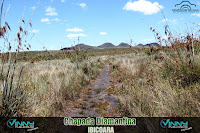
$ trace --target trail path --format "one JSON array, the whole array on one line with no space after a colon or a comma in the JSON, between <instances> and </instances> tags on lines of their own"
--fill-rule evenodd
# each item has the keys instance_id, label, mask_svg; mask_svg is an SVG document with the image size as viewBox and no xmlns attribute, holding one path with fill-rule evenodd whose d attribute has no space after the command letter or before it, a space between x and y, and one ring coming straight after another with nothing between
<instances>
[{"instance_id":1,"label":"trail path","mask_svg":"<svg viewBox=\"0 0 200 133\"><path fill-rule=\"evenodd\" d=\"M117 101L115 97L112 93L112 90L110 90L111 78L109 74L109 63L106 63L98 78L94 81L96 82L90 84L85 91L86 91L86 94L81 94L80 98L72 105L67 107L66 115L72 117L90 117L109 116L116 116L117 112L118 105Z\"/></svg>"}]
</instances>

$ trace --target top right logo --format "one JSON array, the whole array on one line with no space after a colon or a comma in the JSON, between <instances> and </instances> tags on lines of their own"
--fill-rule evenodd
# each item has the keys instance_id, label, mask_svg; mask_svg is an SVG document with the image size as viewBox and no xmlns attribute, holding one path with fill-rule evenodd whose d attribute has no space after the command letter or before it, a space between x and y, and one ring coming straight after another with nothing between
<instances>
[{"instance_id":1,"label":"top right logo","mask_svg":"<svg viewBox=\"0 0 200 133\"><path fill-rule=\"evenodd\" d=\"M196 9L197 5L195 4L193 4L189 1L183 1L180 3L175 5L176 9L172 9L173 12L179 13L183 12L183 13L198 12L199 12L199 9Z\"/></svg>"}]
</instances>

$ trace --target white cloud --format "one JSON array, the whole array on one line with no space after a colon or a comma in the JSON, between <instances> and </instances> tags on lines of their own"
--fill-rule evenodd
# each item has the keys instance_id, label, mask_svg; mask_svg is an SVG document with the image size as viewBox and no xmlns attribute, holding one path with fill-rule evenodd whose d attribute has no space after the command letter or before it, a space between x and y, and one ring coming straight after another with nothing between
<instances>
[{"instance_id":1,"label":"white cloud","mask_svg":"<svg viewBox=\"0 0 200 133\"><path fill-rule=\"evenodd\" d=\"M152 39L144 39L139 42L145 43L146 42L150 42L154 40Z\"/></svg>"},{"instance_id":2,"label":"white cloud","mask_svg":"<svg viewBox=\"0 0 200 133\"><path fill-rule=\"evenodd\" d=\"M88 36L82 33L77 33L79 34L69 34L66 36L70 39L75 39L77 37L84 37Z\"/></svg>"},{"instance_id":3,"label":"white cloud","mask_svg":"<svg viewBox=\"0 0 200 133\"><path fill-rule=\"evenodd\" d=\"M108 33L106 32L101 32L98 34L102 35L106 35Z\"/></svg>"},{"instance_id":4,"label":"white cloud","mask_svg":"<svg viewBox=\"0 0 200 133\"><path fill-rule=\"evenodd\" d=\"M41 30L34 30L36 29L29 31L29 32L33 33L37 33Z\"/></svg>"},{"instance_id":5,"label":"white cloud","mask_svg":"<svg viewBox=\"0 0 200 133\"><path fill-rule=\"evenodd\" d=\"M176 19L170 19L166 18L161 21L161 22L165 23L166 22L170 22L174 24L177 24L178 22L178 20Z\"/></svg>"},{"instance_id":6,"label":"white cloud","mask_svg":"<svg viewBox=\"0 0 200 133\"><path fill-rule=\"evenodd\" d=\"M192 16L195 16L200 17L200 13L196 13L192 14Z\"/></svg>"},{"instance_id":7,"label":"white cloud","mask_svg":"<svg viewBox=\"0 0 200 133\"><path fill-rule=\"evenodd\" d=\"M157 2L151 3L150 1L144 0L139 0L137 1L133 1L135 2L130 1L126 3L126 4L123 8L123 10L129 10L133 11L140 12L144 13L144 15L151 15L156 13L160 11L160 9L161 9L165 8Z\"/></svg>"},{"instance_id":8,"label":"white cloud","mask_svg":"<svg viewBox=\"0 0 200 133\"><path fill-rule=\"evenodd\" d=\"M168 18L165 18L161 21L164 22L168 21Z\"/></svg>"},{"instance_id":9,"label":"white cloud","mask_svg":"<svg viewBox=\"0 0 200 133\"><path fill-rule=\"evenodd\" d=\"M31 7L32 10L35 10L36 8L36 6Z\"/></svg>"},{"instance_id":10,"label":"white cloud","mask_svg":"<svg viewBox=\"0 0 200 133\"><path fill-rule=\"evenodd\" d=\"M176 19L171 19L170 22L174 24L177 24L178 22L178 20Z\"/></svg>"},{"instance_id":11,"label":"white cloud","mask_svg":"<svg viewBox=\"0 0 200 133\"><path fill-rule=\"evenodd\" d=\"M56 8L53 8L49 6L48 9L47 7L45 11L48 12L52 12L56 11Z\"/></svg>"},{"instance_id":12,"label":"white cloud","mask_svg":"<svg viewBox=\"0 0 200 133\"><path fill-rule=\"evenodd\" d=\"M86 5L85 3L82 3L78 4L78 5L83 8L87 6Z\"/></svg>"},{"instance_id":13,"label":"white cloud","mask_svg":"<svg viewBox=\"0 0 200 133\"><path fill-rule=\"evenodd\" d=\"M51 21L57 22L62 21L58 18L52 19L51 20L48 18L42 18L40 21L44 23L50 24Z\"/></svg>"},{"instance_id":14,"label":"white cloud","mask_svg":"<svg viewBox=\"0 0 200 133\"><path fill-rule=\"evenodd\" d=\"M66 2L64 1L66 0L61 0L62 3Z\"/></svg>"},{"instance_id":15,"label":"white cloud","mask_svg":"<svg viewBox=\"0 0 200 133\"><path fill-rule=\"evenodd\" d=\"M57 16L58 15L56 11L56 8L53 8L49 6L50 7L46 8L45 12L46 10L46 14L44 15L51 16Z\"/></svg>"},{"instance_id":16,"label":"white cloud","mask_svg":"<svg viewBox=\"0 0 200 133\"><path fill-rule=\"evenodd\" d=\"M84 30L79 28L75 27L76 28L66 29L66 31L73 32L83 32Z\"/></svg>"},{"instance_id":17,"label":"white cloud","mask_svg":"<svg viewBox=\"0 0 200 133\"><path fill-rule=\"evenodd\" d=\"M41 21L42 22L46 23L45 22L47 23L50 22L49 18L42 18Z\"/></svg>"},{"instance_id":18,"label":"white cloud","mask_svg":"<svg viewBox=\"0 0 200 133\"><path fill-rule=\"evenodd\" d=\"M62 21L60 19L56 18L51 20L57 22Z\"/></svg>"},{"instance_id":19,"label":"white cloud","mask_svg":"<svg viewBox=\"0 0 200 133\"><path fill-rule=\"evenodd\" d=\"M46 13L45 15L50 16L57 16L57 13L55 12L48 12L50 13Z\"/></svg>"}]
</instances>

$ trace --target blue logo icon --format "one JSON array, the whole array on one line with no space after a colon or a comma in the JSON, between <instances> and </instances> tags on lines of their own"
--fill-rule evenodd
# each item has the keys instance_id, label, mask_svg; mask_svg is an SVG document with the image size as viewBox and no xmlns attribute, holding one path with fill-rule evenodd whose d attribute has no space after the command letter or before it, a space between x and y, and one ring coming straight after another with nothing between
<instances>
[{"instance_id":1,"label":"blue logo icon","mask_svg":"<svg viewBox=\"0 0 200 133\"><path fill-rule=\"evenodd\" d=\"M169 119L164 119L160 121L160 126L163 128L181 128L181 131L189 130L193 128L191 127L188 128L188 121L184 122L185 121L172 121Z\"/></svg>"},{"instance_id":2,"label":"blue logo icon","mask_svg":"<svg viewBox=\"0 0 200 133\"><path fill-rule=\"evenodd\" d=\"M35 128L34 125L35 124L33 120L33 122L27 121L28 122L23 121L19 122L21 121L17 121L17 119L9 119L6 124L8 124L6 125L10 128L27 128L27 131L30 131L38 129L38 127Z\"/></svg>"}]
</instances>

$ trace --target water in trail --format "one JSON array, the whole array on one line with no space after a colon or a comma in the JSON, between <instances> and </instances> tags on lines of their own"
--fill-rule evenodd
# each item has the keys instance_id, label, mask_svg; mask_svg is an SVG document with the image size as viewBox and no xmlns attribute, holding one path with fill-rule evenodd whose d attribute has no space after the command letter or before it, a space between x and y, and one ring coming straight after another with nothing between
<instances>
[{"instance_id":1,"label":"water in trail","mask_svg":"<svg viewBox=\"0 0 200 133\"><path fill-rule=\"evenodd\" d=\"M66 110L68 110L66 116L75 117L82 117L80 116L87 117L111 116L116 116L116 113L115 113L118 107L118 105L117 101L115 97L109 89L111 81L111 78L109 74L109 63L106 63L98 78L96 79L94 83L90 84L87 89L88 90L86 94L83 94L79 97L81 97L74 105L74 107L70 107Z\"/></svg>"}]
</instances>

